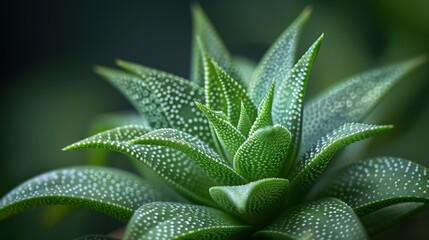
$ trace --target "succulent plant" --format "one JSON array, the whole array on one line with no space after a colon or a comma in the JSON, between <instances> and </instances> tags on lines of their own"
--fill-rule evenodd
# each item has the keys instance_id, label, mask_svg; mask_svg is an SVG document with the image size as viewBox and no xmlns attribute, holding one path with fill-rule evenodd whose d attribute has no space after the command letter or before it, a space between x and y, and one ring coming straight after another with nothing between
<instances>
[{"instance_id":1,"label":"succulent plant","mask_svg":"<svg viewBox=\"0 0 429 240\"><path fill-rule=\"evenodd\" d=\"M349 144L368 138L389 130L392 126L361 123L368 114L398 81L404 75L422 62L422 57L369 71L342 81L304 104L304 98L309 74L323 39L322 34L295 63L295 55L299 36L311 10L306 9L281 35L255 68L249 80L248 72L234 61L203 11L196 5L193 9L194 30L191 77L190 81L177 76L125 61L116 62L123 71L97 66L96 71L127 97L141 115L140 123L117 127L68 146L64 150L81 149L109 149L125 154L158 174L171 189L124 171L107 167L81 166L52 171L29 180L8 193L0 202L0 220L26 209L43 205L60 204L89 208L102 212L127 223L124 239L364 239L397 223L412 214L429 208L429 173L427 168L407 160L395 157L378 157L354 162L328 175L326 171L336 153ZM112 239L101 235L89 235L81 239Z\"/></svg>"}]
</instances>

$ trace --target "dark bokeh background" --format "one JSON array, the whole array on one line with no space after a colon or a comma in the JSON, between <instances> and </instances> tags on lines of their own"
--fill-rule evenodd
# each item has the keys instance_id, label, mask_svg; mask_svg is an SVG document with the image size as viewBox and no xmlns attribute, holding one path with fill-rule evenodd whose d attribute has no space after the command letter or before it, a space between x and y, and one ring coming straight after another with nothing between
<instances>
[{"instance_id":1,"label":"dark bokeh background","mask_svg":"<svg viewBox=\"0 0 429 240\"><path fill-rule=\"evenodd\" d=\"M132 109L120 94L92 72L93 64L112 66L115 57L137 62L185 77L189 75L191 28L190 1L105 1L100 0L84 1L28 1L1 1L2 16L1 43L2 62L1 67L1 127L0 196L4 194L18 184L33 176L55 168L84 164L88 162L87 152L61 152L61 148L88 135L91 123L100 113ZM429 0L305 1L288 1L214 0L200 2L210 17L233 54L244 56L257 61L275 39L306 5L311 4L315 11L303 35L300 53L321 33L325 32L325 40L311 77L308 95L312 95L334 82L359 71L429 53ZM367 146L363 156L392 155L404 157L429 167L427 153L429 126L429 68L426 64L406 78L378 109L378 113L370 117L377 123L392 123L396 126L393 131L361 146ZM106 233L122 225L106 216L86 210L57 207L34 209L0 222L1 239L70 239L88 233ZM400 227L379 235L378 239L422 239L429 234L427 228L429 220L427 211L405 223ZM125 161L111 161L112 165L129 168ZM352 152L349 156L358 157Z\"/></svg>"}]
</instances>

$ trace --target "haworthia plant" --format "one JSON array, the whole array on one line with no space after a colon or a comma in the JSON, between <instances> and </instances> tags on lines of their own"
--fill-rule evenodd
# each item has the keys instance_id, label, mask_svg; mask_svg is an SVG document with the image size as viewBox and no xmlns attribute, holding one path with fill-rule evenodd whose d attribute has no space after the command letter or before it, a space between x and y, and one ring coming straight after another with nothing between
<instances>
[{"instance_id":1,"label":"haworthia plant","mask_svg":"<svg viewBox=\"0 0 429 240\"><path fill-rule=\"evenodd\" d=\"M109 215L127 223L123 239L316 239L365 239L429 207L429 173L427 168L407 160L393 157L381 157L355 162L334 174L324 174L338 151L350 144L377 135L393 127L389 125L372 125L361 122L402 76L423 62L421 58L370 71L343 81L311 100L305 106L305 92L311 69L322 43L322 34L295 63L295 55L299 36L311 12L307 8L285 31L268 51L257 66L239 64L229 53L212 24L199 6L193 5L194 29L191 72L191 81L160 71L122 60L116 62L124 70L96 67L96 72L116 87L132 104L140 115L138 120L135 115L116 118L106 124L115 127L68 146L64 150L87 149L108 149L127 155L137 164L141 164L158 175L166 184L159 184L151 177L140 178L124 171L103 167L73 167L42 174L13 189L0 200L0 220L29 208L50 204L59 204L89 208ZM87 235L78 239L115 239L102 235ZM326 185L318 186L319 192L308 194L317 182L330 182ZM118 126L121 122L132 125Z\"/></svg>"}]
</instances>

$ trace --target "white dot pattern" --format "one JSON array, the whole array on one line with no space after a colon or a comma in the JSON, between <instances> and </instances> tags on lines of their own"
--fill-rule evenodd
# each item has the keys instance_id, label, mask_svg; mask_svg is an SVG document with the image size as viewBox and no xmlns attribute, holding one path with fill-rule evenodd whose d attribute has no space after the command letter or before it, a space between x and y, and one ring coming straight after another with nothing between
<instances>
[{"instance_id":1,"label":"white dot pattern","mask_svg":"<svg viewBox=\"0 0 429 240\"><path fill-rule=\"evenodd\" d=\"M136 240L140 239L149 240L191 239L208 239L213 240L236 239L233 237L247 228L247 227L237 222L221 211L211 208L202 206L174 203L162 203L154 202L143 206L137 210L129 224L125 234L124 240Z\"/></svg>"},{"instance_id":2,"label":"white dot pattern","mask_svg":"<svg viewBox=\"0 0 429 240\"><path fill-rule=\"evenodd\" d=\"M150 120L149 125L154 129L165 127L171 127L185 131L197 136L210 144L212 143L208 121L198 109L195 105L195 101L204 101L203 89L187 80L181 78L164 72L148 68L135 64L121 61L120 65L129 70L139 75L139 77L125 74L108 75L107 79L123 93L133 104L141 114L145 118ZM152 120L152 115L155 116Z\"/></svg>"},{"instance_id":3,"label":"white dot pattern","mask_svg":"<svg viewBox=\"0 0 429 240\"><path fill-rule=\"evenodd\" d=\"M186 154L200 166L202 170L206 172L216 183L223 185L243 184L245 181L233 168L228 165L228 163L206 144L197 138L189 134L173 129L160 129L148 133L132 142L138 144L146 144L163 146L167 146L179 150Z\"/></svg>"},{"instance_id":4,"label":"white dot pattern","mask_svg":"<svg viewBox=\"0 0 429 240\"><path fill-rule=\"evenodd\" d=\"M389 157L380 157L377 158L359 161L345 168L335 180L325 191L326 195L335 197L341 199L353 208L360 216L376 210L396 203L405 202L429 202L429 171L424 167L404 159Z\"/></svg>"},{"instance_id":5,"label":"white dot pattern","mask_svg":"<svg viewBox=\"0 0 429 240\"><path fill-rule=\"evenodd\" d=\"M343 124L347 122L361 122L377 104L398 81L398 80L415 66L417 61L411 61L382 68L366 72L349 78L334 86L316 98L311 100L304 108L303 125L304 126L301 146L305 149L317 139Z\"/></svg>"},{"instance_id":6,"label":"white dot pattern","mask_svg":"<svg viewBox=\"0 0 429 240\"><path fill-rule=\"evenodd\" d=\"M64 149L66 150L77 149L94 149L98 148L114 150L135 158L156 172L178 191L184 195L199 202L212 202L207 189L214 185L213 181L185 154L179 151L167 147L147 145L136 145L128 144L128 142L136 138L140 137L148 132L144 127L137 125L129 125L106 131L76 143Z\"/></svg>"},{"instance_id":7,"label":"white dot pattern","mask_svg":"<svg viewBox=\"0 0 429 240\"><path fill-rule=\"evenodd\" d=\"M266 95L260 104L259 108L258 109L258 115L251 128L250 133L251 134L255 132L257 130L264 127L268 126L273 125L272 116L272 112L271 114L274 95L274 91L275 87L273 82L270 88Z\"/></svg>"},{"instance_id":8,"label":"white dot pattern","mask_svg":"<svg viewBox=\"0 0 429 240\"><path fill-rule=\"evenodd\" d=\"M324 199L300 205L288 210L265 229L256 234L262 236L269 236L273 239L306 239L329 240L341 239L354 240L359 240L368 239L364 229L357 216L349 206L342 202L336 199L327 198Z\"/></svg>"},{"instance_id":9,"label":"white dot pattern","mask_svg":"<svg viewBox=\"0 0 429 240\"><path fill-rule=\"evenodd\" d=\"M365 139L391 128L391 126L381 126L358 123L346 123L334 130L314 143L310 149L300 158L296 171L297 175L293 178L293 184L299 185L301 190L312 185L322 174L329 164L332 158L336 153L338 151L351 143Z\"/></svg>"},{"instance_id":10,"label":"white dot pattern","mask_svg":"<svg viewBox=\"0 0 429 240\"><path fill-rule=\"evenodd\" d=\"M291 136L288 130L279 125L264 128L257 131L247 139L239 149L233 159L233 165L236 170L249 181L255 181L263 178L278 177L290 143Z\"/></svg>"},{"instance_id":11,"label":"white dot pattern","mask_svg":"<svg viewBox=\"0 0 429 240\"><path fill-rule=\"evenodd\" d=\"M269 209L282 197L287 190L288 180L279 178L272 178L268 179L264 179L249 183L245 185L235 186L215 186L210 189L210 194L215 201L224 209L229 212L244 218L249 217L253 217L264 214Z\"/></svg>"},{"instance_id":12,"label":"white dot pattern","mask_svg":"<svg viewBox=\"0 0 429 240\"><path fill-rule=\"evenodd\" d=\"M323 39L323 34L314 42L306 52L294 66L284 80L278 84L279 88L274 97L273 107L272 111L274 124L279 124L287 128L292 133L292 145L290 149L290 159L293 159L297 153L299 147L299 143L301 135L301 126L303 106L305 92L311 68L313 64Z\"/></svg>"},{"instance_id":13,"label":"white dot pattern","mask_svg":"<svg viewBox=\"0 0 429 240\"><path fill-rule=\"evenodd\" d=\"M305 11L287 28L267 52L257 66L252 75L249 89L250 95L255 104L259 105L265 95L268 91L272 81L275 81L277 87L285 79L292 67L295 61L296 50L299 36L306 19L308 18L309 12Z\"/></svg>"},{"instance_id":14,"label":"white dot pattern","mask_svg":"<svg viewBox=\"0 0 429 240\"><path fill-rule=\"evenodd\" d=\"M29 208L45 205L55 205L53 204L76 206L93 209L110 215L122 221L126 222L139 207L145 203L156 201L167 201L172 199L167 197L150 184L144 182L136 176L123 171L102 167L75 167L66 169L52 171L41 175L27 181L13 190L0 200L0 219Z\"/></svg>"},{"instance_id":15,"label":"white dot pattern","mask_svg":"<svg viewBox=\"0 0 429 240\"><path fill-rule=\"evenodd\" d=\"M239 147L243 144L246 139L231 123L221 116L216 112L215 112L203 105L197 104L201 110L208 119L213 127L218 138L223 147L227 150L230 156L234 156Z\"/></svg>"}]
</instances>

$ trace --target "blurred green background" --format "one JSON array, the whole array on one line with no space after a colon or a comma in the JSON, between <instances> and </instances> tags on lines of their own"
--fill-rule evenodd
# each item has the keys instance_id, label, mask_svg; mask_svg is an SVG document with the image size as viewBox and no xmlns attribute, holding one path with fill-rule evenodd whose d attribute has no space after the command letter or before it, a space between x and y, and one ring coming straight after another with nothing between
<instances>
[{"instance_id":1,"label":"blurred green background","mask_svg":"<svg viewBox=\"0 0 429 240\"><path fill-rule=\"evenodd\" d=\"M191 30L190 1L181 0L135 1L76 0L72 1L2 1L2 37L1 126L0 196L4 194L20 183L36 175L52 169L88 163L88 151L62 152L62 147L88 136L92 122L102 113L132 109L131 105L114 89L91 71L94 64L113 66L113 60L117 58L133 61L185 77L189 75L189 64L191 44ZM310 4L314 7L313 15L303 35L299 55L321 33L325 33L325 39L312 73L307 97L312 95L344 77L375 67L429 53L429 1L425 0L305 1L290 1L214 0L200 2L213 22L232 53L257 61L276 38L300 12L306 6ZM381 155L393 155L407 158L429 167L427 154L429 127L429 66L425 65L406 77L370 118L374 123L390 123L395 125L395 130L343 152L349 162L353 158ZM52 207L31 210L0 222L1 239L71 239L87 233L105 233L120 227L121 223L89 210ZM425 212L404 223L399 227L380 234L376 239L425 239L428 235L429 213ZM116 155L108 164L129 169L131 165ZM366 150L357 154L358 149Z\"/></svg>"}]
</instances>

